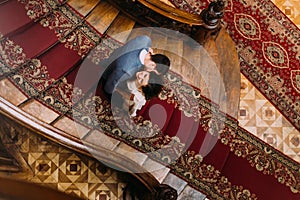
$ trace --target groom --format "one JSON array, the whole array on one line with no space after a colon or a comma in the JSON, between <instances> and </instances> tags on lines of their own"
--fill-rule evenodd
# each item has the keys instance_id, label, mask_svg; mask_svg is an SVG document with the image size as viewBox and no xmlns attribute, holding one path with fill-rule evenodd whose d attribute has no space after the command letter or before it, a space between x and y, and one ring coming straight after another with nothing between
<instances>
[{"instance_id":1,"label":"groom","mask_svg":"<svg viewBox=\"0 0 300 200\"><path fill-rule=\"evenodd\" d=\"M164 75L169 69L170 65L170 61L168 57L164 55L160 54L153 54L153 51L151 47L152 43L151 39L145 35L139 36L133 39L128 42L123 46L116 49L110 56L110 57L102 62L101 65L108 66L102 76L102 78L104 85L103 90L110 98L112 94L119 82L125 81L135 76L138 71L144 70L150 72L152 71L159 75Z\"/></svg>"}]
</instances>

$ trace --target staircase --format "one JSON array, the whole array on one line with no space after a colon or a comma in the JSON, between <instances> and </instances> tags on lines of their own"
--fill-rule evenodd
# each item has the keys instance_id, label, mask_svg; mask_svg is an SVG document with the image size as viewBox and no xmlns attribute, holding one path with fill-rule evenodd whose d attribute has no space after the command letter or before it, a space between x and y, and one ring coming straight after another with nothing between
<instances>
[{"instance_id":1,"label":"staircase","mask_svg":"<svg viewBox=\"0 0 300 200\"><path fill-rule=\"evenodd\" d=\"M178 192L178 199L205 199L205 195L191 187L186 181L172 173L169 168L153 160L146 154L138 151L127 144L103 133L97 129L91 127L99 124L93 119L86 119L91 126L85 126L73 120L72 116L80 117L82 113L76 113L77 109L83 105L82 101L93 93L97 78L101 71L95 63L86 60L95 46L105 44L108 40L120 45L138 35L145 34L153 38L153 47L155 52L163 53L170 57L171 63L171 70L180 76L187 83L201 90L201 94L219 105L221 111L235 118L237 118L239 94L239 71L236 57L229 52L235 52L233 45L223 29L217 38L210 40L202 46L192 45L188 42L180 40L181 34L169 34L153 28L144 28L133 19L123 13L107 1L101 0L72 0L61 2L54 6L49 4L45 1L40 1L47 9L32 13L32 21L26 16L31 12L24 10L24 5L15 0L3 1L0 5L0 19L8 19L0 23L1 41L1 63L2 67L0 73L0 97L1 113L7 115L20 123L30 127L42 135L75 150L124 167L129 170L136 169L147 170L155 182L173 187ZM82 89L82 93L74 100L68 92L72 92L71 85L75 84L76 76L83 65L88 66L88 72L90 78ZM217 147L206 159L207 163L214 163L214 156L225 158L214 164L221 171L225 163L228 152L220 152ZM180 134L184 135L188 129L192 130L197 125L193 124L188 127L183 127ZM178 132L180 128L165 127L165 132ZM54 18L61 21L63 25L51 24ZM72 15L65 7L72 9L80 15ZM13 45L18 45L23 49L12 53L11 49L19 47ZM145 182L150 181L145 179L143 175L136 175ZM171 125L175 114L168 116ZM10 10L15 10L17 14L13 18ZM144 112L144 117L149 117L149 113ZM158 124L161 120L158 115L156 119ZM87 26L92 26L91 30L84 29ZM65 102L60 102L56 99L63 99ZM220 75L216 79L219 69ZM66 15L59 16L62 12ZM9 44L11 40L15 44ZM227 59L230 55L233 59ZM24 90L30 92L24 94ZM198 138L201 142L204 138ZM49 67L44 69L43 65Z\"/></svg>"}]
</instances>

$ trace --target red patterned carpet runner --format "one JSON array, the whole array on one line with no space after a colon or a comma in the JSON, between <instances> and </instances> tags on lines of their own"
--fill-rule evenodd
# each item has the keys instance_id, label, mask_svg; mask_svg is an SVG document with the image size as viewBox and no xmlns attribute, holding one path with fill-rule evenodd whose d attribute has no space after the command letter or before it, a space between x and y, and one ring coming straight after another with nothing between
<instances>
[{"instance_id":1,"label":"red patterned carpet runner","mask_svg":"<svg viewBox=\"0 0 300 200\"><path fill-rule=\"evenodd\" d=\"M209 199L248 199L279 200L284 199L295 200L300 199L300 165L237 125L237 121L218 111L218 106L201 96L198 89L191 89L177 74L170 72L165 78L165 88L159 97L148 102L133 121L120 109L111 109L109 102L102 97L101 87L97 87L99 77L103 69L97 64L100 59L108 56L110 52L121 44L108 36L104 36L96 31L77 13L67 4L51 0L11 0L0 4L0 34L0 78L7 78L19 88L27 96L39 101L58 113L70 117L87 127L104 132L109 136L124 142L142 152L146 153L152 158L169 167L172 173L187 181L190 186L206 194ZM285 49L276 44L265 43L266 51L279 52ZM77 82L79 74L88 78ZM164 115L154 110L158 110L165 110ZM296 60L289 59L291 65ZM82 65L86 70L81 73ZM178 98L179 94L187 94ZM257 58L256 62L263 62Z\"/></svg>"},{"instance_id":2,"label":"red patterned carpet runner","mask_svg":"<svg viewBox=\"0 0 300 200\"><path fill-rule=\"evenodd\" d=\"M300 72L300 30L269 0L227 0L225 9L224 20L226 23L227 29L233 40L235 41L240 60L241 71L260 91L299 131L300 129L300 84L299 80ZM168 0L181 9L193 13L199 13L209 5L210 0L198 1L200 0Z\"/></svg>"}]
</instances>

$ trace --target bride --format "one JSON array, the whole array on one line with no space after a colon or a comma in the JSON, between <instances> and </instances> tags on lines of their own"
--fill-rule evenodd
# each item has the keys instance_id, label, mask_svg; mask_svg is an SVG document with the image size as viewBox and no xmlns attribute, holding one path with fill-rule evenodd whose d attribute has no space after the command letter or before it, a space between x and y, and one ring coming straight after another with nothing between
<instances>
[{"instance_id":1,"label":"bride","mask_svg":"<svg viewBox=\"0 0 300 200\"><path fill-rule=\"evenodd\" d=\"M146 101L152 98L157 96L161 91L163 86L162 77L158 75L154 72L142 71L138 71L135 77L132 78L119 84L115 91L114 96L113 94L112 103L116 98L119 103L118 103L123 109L128 110L131 117L135 117L137 115L137 111L141 109L145 105Z\"/></svg>"}]
</instances>

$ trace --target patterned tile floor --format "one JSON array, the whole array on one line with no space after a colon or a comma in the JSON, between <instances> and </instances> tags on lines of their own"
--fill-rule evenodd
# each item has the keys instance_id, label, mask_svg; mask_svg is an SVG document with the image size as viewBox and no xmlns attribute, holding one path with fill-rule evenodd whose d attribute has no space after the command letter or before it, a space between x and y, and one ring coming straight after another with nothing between
<instances>
[{"instance_id":1,"label":"patterned tile floor","mask_svg":"<svg viewBox=\"0 0 300 200\"><path fill-rule=\"evenodd\" d=\"M290 20L294 22L298 27L299 29L300 27L300 1L298 0L271 0L286 16L290 18Z\"/></svg>"},{"instance_id":2,"label":"patterned tile floor","mask_svg":"<svg viewBox=\"0 0 300 200\"><path fill-rule=\"evenodd\" d=\"M123 190L131 179L126 173L120 172L106 166L94 159L76 153L60 145L54 143L38 135L34 134L30 131L19 126L19 125L11 123L14 130L14 143L8 141L8 145L20 153L18 160L23 169L20 173L0 172L0 175L5 175L20 179L24 179L28 181L36 183L64 192L68 194L77 196L83 199L118 200L123 199Z\"/></svg>"},{"instance_id":3,"label":"patterned tile floor","mask_svg":"<svg viewBox=\"0 0 300 200\"><path fill-rule=\"evenodd\" d=\"M246 78L242 76L241 81L241 89L240 106L239 119L240 125L258 137L292 158L300 163L300 134L280 113ZM300 28L300 0L272 0L275 5Z\"/></svg>"},{"instance_id":4,"label":"patterned tile floor","mask_svg":"<svg viewBox=\"0 0 300 200\"><path fill-rule=\"evenodd\" d=\"M300 134L280 113L244 76L242 76L241 81L241 92L240 103L239 122L241 126L255 135L266 142L292 158L300 163Z\"/></svg>"}]
</instances>

